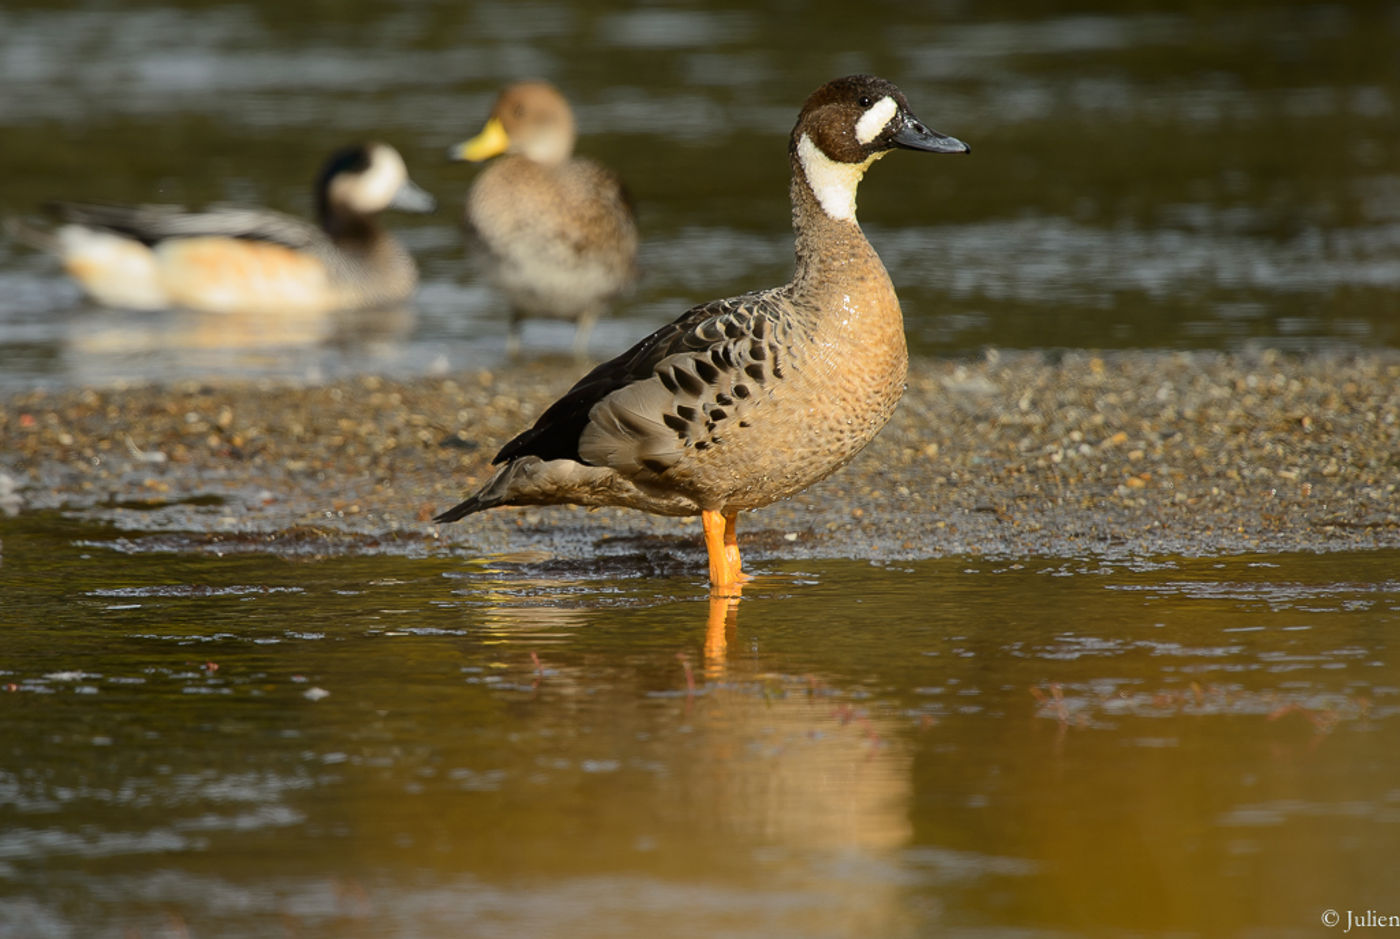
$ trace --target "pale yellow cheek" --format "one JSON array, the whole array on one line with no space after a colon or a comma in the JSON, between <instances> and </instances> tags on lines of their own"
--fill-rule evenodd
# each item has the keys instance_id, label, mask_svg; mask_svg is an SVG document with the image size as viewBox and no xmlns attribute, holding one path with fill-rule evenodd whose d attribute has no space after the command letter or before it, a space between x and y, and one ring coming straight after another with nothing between
<instances>
[{"instance_id":1,"label":"pale yellow cheek","mask_svg":"<svg viewBox=\"0 0 1400 939\"><path fill-rule=\"evenodd\" d=\"M389 146L377 145L372 148L370 165L364 172L338 176L332 181L330 189L331 201L359 214L368 215L380 212L387 208L407 179L407 170L400 155Z\"/></svg>"}]
</instances>

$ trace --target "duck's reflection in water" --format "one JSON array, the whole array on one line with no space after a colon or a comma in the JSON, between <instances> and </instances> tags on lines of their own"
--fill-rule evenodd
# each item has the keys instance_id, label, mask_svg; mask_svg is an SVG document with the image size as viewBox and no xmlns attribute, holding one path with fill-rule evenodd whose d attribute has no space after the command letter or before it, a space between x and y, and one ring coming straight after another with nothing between
<instances>
[{"instance_id":1,"label":"duck's reflection in water","mask_svg":"<svg viewBox=\"0 0 1400 939\"><path fill-rule=\"evenodd\" d=\"M708 599L708 613L704 644L705 665L707 677L723 677L730 639L736 634L741 587L735 587L730 595L719 595L712 592Z\"/></svg>"},{"instance_id":2,"label":"duck's reflection in water","mask_svg":"<svg viewBox=\"0 0 1400 939\"><path fill-rule=\"evenodd\" d=\"M484 577L473 581L472 599L494 596L477 620L492 642L527 646L538 674L511 687L530 691L530 708L516 711L510 733L515 740L540 739L540 751L529 756L528 777L539 787L559 786L559 794L531 802L531 812L549 814L551 824L589 845L576 874L589 877L614 865L628 871L640 864L650 877L713 880L720 869L728 891L781 882L788 896L803 895L814 901L777 917L785 934L851 934L862 923L870 935L907 935L909 912L900 899L905 849L911 841L912 745L897 716L842 687L842 680L799 671L779 653L762 652L761 637L740 634L741 610L762 624L780 599L750 585L753 597L709 596L703 616L682 632L673 613L695 610L692 603L599 609L596 583ZM573 590L581 591L576 608L559 604ZM692 664L697 645L703 650L703 663ZM519 662L519 648L499 659Z\"/></svg>"},{"instance_id":3,"label":"duck's reflection in water","mask_svg":"<svg viewBox=\"0 0 1400 939\"><path fill-rule=\"evenodd\" d=\"M86 379L96 379L124 369L139 368L145 377L167 378L198 377L206 372L275 373L298 374L307 364L307 351L325 347L373 355L376 349L399 344L413 332L417 315L411 306L388 309L288 315L198 312L176 309L150 313L104 310L77 319L66 345L71 370Z\"/></svg>"},{"instance_id":4,"label":"duck's reflection in water","mask_svg":"<svg viewBox=\"0 0 1400 939\"><path fill-rule=\"evenodd\" d=\"M591 590L588 581L556 577L503 577L488 569L486 575L473 578L472 601L480 607L478 626L502 639L557 637L587 624L599 611L587 600ZM706 678L723 679L730 645L735 636L742 588L730 587L724 596L711 592L707 601L707 616L703 640L704 667ZM510 562L526 564L543 559L548 555L525 552L511 555ZM572 593L580 595L577 603L569 603L563 599Z\"/></svg>"},{"instance_id":5,"label":"duck's reflection in water","mask_svg":"<svg viewBox=\"0 0 1400 939\"><path fill-rule=\"evenodd\" d=\"M507 554L475 559L473 566L477 568L459 575L465 584L462 593L468 600L474 613L475 626L488 642L532 641L563 639L586 625L591 615L596 613L587 600L592 590L586 580L531 570L548 565L555 557L546 550L523 550Z\"/></svg>"},{"instance_id":6,"label":"duck's reflection in water","mask_svg":"<svg viewBox=\"0 0 1400 939\"><path fill-rule=\"evenodd\" d=\"M908 814L911 792L911 757L898 728L816 675L793 675L778 658L753 654L747 645L742 656L730 654L738 645L742 588L730 588L731 595L709 597L704 645L704 690L691 709L693 772L676 778L676 784L689 790L685 798L709 802L715 824L750 838L756 834L785 850L850 852L850 856L889 860L911 837ZM862 898L862 905L881 906L879 890ZM871 890L874 885L865 883L856 892Z\"/></svg>"}]
</instances>

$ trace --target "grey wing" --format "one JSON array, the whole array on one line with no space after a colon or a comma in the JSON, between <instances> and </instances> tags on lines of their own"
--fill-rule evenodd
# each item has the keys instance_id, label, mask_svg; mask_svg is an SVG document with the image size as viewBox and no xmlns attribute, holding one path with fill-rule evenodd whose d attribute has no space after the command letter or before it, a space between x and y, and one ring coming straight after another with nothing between
<instances>
[{"instance_id":1,"label":"grey wing","mask_svg":"<svg viewBox=\"0 0 1400 939\"><path fill-rule=\"evenodd\" d=\"M578 454L584 463L612 467L627 476L643 472L661 476L689 453L723 445L726 431L747 425L752 412L768 399L774 380L783 378L791 317L785 288L775 288L709 304L693 310L684 320L685 327L651 349L645 372L602 397L591 408L578 440Z\"/></svg>"},{"instance_id":2,"label":"grey wing","mask_svg":"<svg viewBox=\"0 0 1400 939\"><path fill-rule=\"evenodd\" d=\"M113 232L152 245L170 238L197 237L227 237L271 242L300 250L318 247L326 240L324 233L315 226L300 219L270 210L216 205L202 211L190 211L180 206L162 205L123 205L60 202L51 205L64 221L84 226Z\"/></svg>"}]
</instances>

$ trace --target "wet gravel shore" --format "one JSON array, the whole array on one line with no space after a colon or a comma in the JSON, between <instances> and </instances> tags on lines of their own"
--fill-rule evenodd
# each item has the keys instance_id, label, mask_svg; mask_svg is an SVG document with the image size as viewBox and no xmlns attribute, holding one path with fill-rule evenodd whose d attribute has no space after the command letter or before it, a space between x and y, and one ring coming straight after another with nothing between
<instances>
[{"instance_id":1,"label":"wet gravel shore","mask_svg":"<svg viewBox=\"0 0 1400 939\"><path fill-rule=\"evenodd\" d=\"M813 556L885 559L976 553L1006 555L1201 554L1400 547L1400 351L1356 354L1078 353L993 353L977 361L915 360L908 391L891 425L849 467L795 499L741 517L741 538L751 559ZM0 504L8 511L60 509L145 537L164 532L167 545L327 552L455 550L483 556L520 553L578 561L671 555L691 564L701 556L697 523L621 511L560 508L497 509L442 528L429 521L484 479L494 452L570 384L578 369L556 362L397 383L366 376L312 388L262 383L85 389L14 396L0 410Z\"/></svg>"}]
</instances>

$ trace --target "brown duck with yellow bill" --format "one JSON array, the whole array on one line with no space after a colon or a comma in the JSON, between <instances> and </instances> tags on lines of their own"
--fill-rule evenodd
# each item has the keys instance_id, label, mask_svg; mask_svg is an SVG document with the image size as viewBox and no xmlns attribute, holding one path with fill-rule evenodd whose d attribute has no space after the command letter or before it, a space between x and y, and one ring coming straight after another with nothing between
<instances>
[{"instance_id":1,"label":"brown duck with yellow bill","mask_svg":"<svg viewBox=\"0 0 1400 939\"><path fill-rule=\"evenodd\" d=\"M509 353L518 353L522 320L530 317L576 321L575 354L584 358L592 326L611 303L635 282L638 236L629 197L617 175L590 159L572 156L576 134L574 116L563 96L547 82L529 81L510 85L500 95L482 132L448 151L452 158L477 162L492 160L473 184L467 197L464 220L479 260L491 282L501 291L510 306Z\"/></svg>"}]
</instances>

